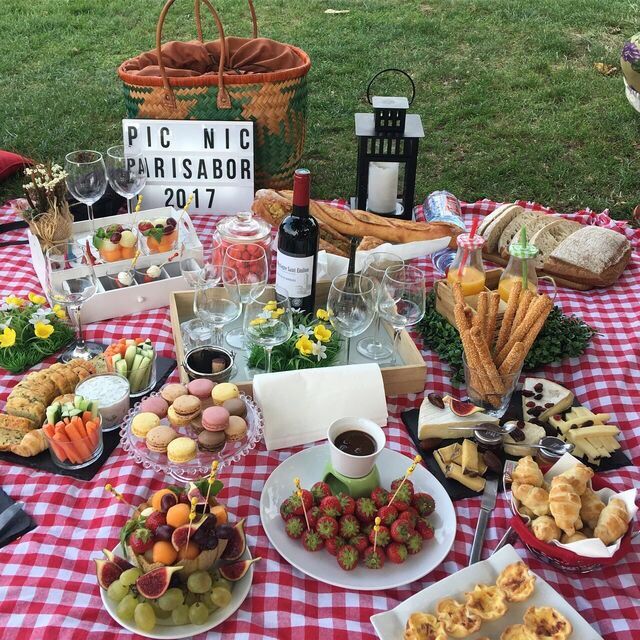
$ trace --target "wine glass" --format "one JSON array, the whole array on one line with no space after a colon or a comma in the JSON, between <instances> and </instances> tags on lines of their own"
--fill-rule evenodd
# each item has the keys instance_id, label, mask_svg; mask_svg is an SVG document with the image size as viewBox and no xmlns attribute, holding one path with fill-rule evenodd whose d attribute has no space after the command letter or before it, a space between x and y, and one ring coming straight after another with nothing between
<instances>
[{"instance_id":1,"label":"wine glass","mask_svg":"<svg viewBox=\"0 0 640 640\"><path fill-rule=\"evenodd\" d=\"M392 253L386 252L380 252L371 254L365 259L361 273L366 276L372 279L376 285L376 291L378 291L387 268L404 265L404 261L398 256ZM359 353L369 359L376 360L386 359L392 355L392 349L380 341L381 325L381 320L380 315L376 313L376 324L373 336L362 338L357 344L357 349Z\"/></svg>"},{"instance_id":2,"label":"wine glass","mask_svg":"<svg viewBox=\"0 0 640 640\"><path fill-rule=\"evenodd\" d=\"M266 373L271 373L271 359L273 347L283 344L293 335L293 321L290 301L285 291L273 285L269 285L260 292L256 291L252 294L249 301L245 307L243 324L245 337L252 343L264 347L266 354Z\"/></svg>"},{"instance_id":3,"label":"wine glass","mask_svg":"<svg viewBox=\"0 0 640 640\"><path fill-rule=\"evenodd\" d=\"M327 311L329 315L329 320L334 329L341 335L347 338L346 363L350 363L350 339L363 333L370 325L375 315L376 287L374 282L371 278L358 274L348 274L335 277L332 281L327 301Z\"/></svg>"},{"instance_id":4,"label":"wine glass","mask_svg":"<svg viewBox=\"0 0 640 640\"><path fill-rule=\"evenodd\" d=\"M391 364L396 365L399 339L402 330L417 323L423 318L425 311L425 273L416 267L406 265L387 268L379 290L377 305L379 315L394 328L393 352Z\"/></svg>"},{"instance_id":5,"label":"wine glass","mask_svg":"<svg viewBox=\"0 0 640 640\"><path fill-rule=\"evenodd\" d=\"M105 165L102 154L92 150L80 150L69 153L65 157L66 184L68 190L74 198L87 206L92 233L95 233L95 225L93 211L93 204L99 200L106 191L107 181Z\"/></svg>"},{"instance_id":6,"label":"wine glass","mask_svg":"<svg viewBox=\"0 0 640 640\"><path fill-rule=\"evenodd\" d=\"M268 281L268 262L265 250L261 245L253 243L233 244L228 247L224 255L223 266L231 268L237 272L239 289L242 302L245 304L249 302L252 296L258 296L265 288ZM229 345L241 349L245 347L244 333L242 328L231 330L226 336L226 340Z\"/></svg>"},{"instance_id":7,"label":"wine glass","mask_svg":"<svg viewBox=\"0 0 640 640\"><path fill-rule=\"evenodd\" d=\"M77 339L61 356L63 363L75 358L81 358L87 360L103 352L100 344L85 342L81 317L81 305L94 295L97 289L97 278L91 261L87 258L84 246L77 242L70 242L62 247L58 246L48 249L45 256L46 276L47 289L51 302L67 306L70 318L77 331Z\"/></svg>"},{"instance_id":8,"label":"wine glass","mask_svg":"<svg viewBox=\"0 0 640 640\"><path fill-rule=\"evenodd\" d=\"M132 150L126 150L124 145L114 145L107 150L106 168L109 184L117 193L126 199L128 213L131 220L132 209L131 200L140 193L146 184L147 176L145 162L142 152L136 152Z\"/></svg>"},{"instance_id":9,"label":"wine glass","mask_svg":"<svg viewBox=\"0 0 640 640\"><path fill-rule=\"evenodd\" d=\"M224 325L234 321L240 316L242 309L242 304L236 270L228 267L221 267L223 287L218 287L211 283L204 280L199 280L195 288L194 303L194 311L203 324L212 326L213 331L213 344L220 346L222 342L222 332Z\"/></svg>"}]
</instances>

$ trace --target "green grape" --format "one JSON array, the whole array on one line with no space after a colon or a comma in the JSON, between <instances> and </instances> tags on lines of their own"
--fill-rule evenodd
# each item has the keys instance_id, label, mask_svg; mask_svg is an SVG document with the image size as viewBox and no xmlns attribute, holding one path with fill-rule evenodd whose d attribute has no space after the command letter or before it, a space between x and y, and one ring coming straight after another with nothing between
<instances>
[{"instance_id":1,"label":"green grape","mask_svg":"<svg viewBox=\"0 0 640 640\"><path fill-rule=\"evenodd\" d=\"M188 589L193 593L200 594L208 592L211 588L212 582L210 575L204 571L196 571L188 577L187 584Z\"/></svg>"},{"instance_id":2,"label":"green grape","mask_svg":"<svg viewBox=\"0 0 640 640\"><path fill-rule=\"evenodd\" d=\"M151 605L147 603L141 603L136 606L134 613L135 624L143 631L150 631L156 626L156 617L153 609Z\"/></svg>"},{"instance_id":3,"label":"green grape","mask_svg":"<svg viewBox=\"0 0 640 640\"><path fill-rule=\"evenodd\" d=\"M107 595L116 602L122 601L125 596L129 593L129 587L124 585L120 580L115 580L109 587L107 591Z\"/></svg>"},{"instance_id":4,"label":"green grape","mask_svg":"<svg viewBox=\"0 0 640 640\"><path fill-rule=\"evenodd\" d=\"M135 584L137 579L142 575L142 571L138 568L134 567L124 571L121 575L119 579L122 584L126 586L130 586Z\"/></svg>"},{"instance_id":5,"label":"green grape","mask_svg":"<svg viewBox=\"0 0 640 640\"><path fill-rule=\"evenodd\" d=\"M166 611L160 608L158 604L157 600L151 603L156 618L163 619L168 619L172 616L170 611Z\"/></svg>"},{"instance_id":6,"label":"green grape","mask_svg":"<svg viewBox=\"0 0 640 640\"><path fill-rule=\"evenodd\" d=\"M231 592L227 589L223 587L216 587L211 590L210 596L211 602L216 606L221 608L226 607L230 603L231 599Z\"/></svg>"},{"instance_id":7,"label":"green grape","mask_svg":"<svg viewBox=\"0 0 640 640\"><path fill-rule=\"evenodd\" d=\"M189 606L190 606L199 601L198 595L188 591L185 595L184 603Z\"/></svg>"},{"instance_id":8,"label":"green grape","mask_svg":"<svg viewBox=\"0 0 640 640\"><path fill-rule=\"evenodd\" d=\"M181 604L171 612L172 621L176 625L183 625L189 623L190 619L189 613L190 609L188 605L184 604Z\"/></svg>"},{"instance_id":9,"label":"green grape","mask_svg":"<svg viewBox=\"0 0 640 640\"><path fill-rule=\"evenodd\" d=\"M129 621L133 619L135 610L139 603L135 596L128 594L119 603L116 610L118 617L125 621Z\"/></svg>"},{"instance_id":10,"label":"green grape","mask_svg":"<svg viewBox=\"0 0 640 640\"><path fill-rule=\"evenodd\" d=\"M192 623L198 625L204 624L207 620L209 616L209 611L207 607L203 604L201 602L197 602L189 607L189 618Z\"/></svg>"},{"instance_id":11,"label":"green grape","mask_svg":"<svg viewBox=\"0 0 640 640\"><path fill-rule=\"evenodd\" d=\"M210 598L210 593L208 592L205 594L201 594L199 597L199 601L206 606L209 611L210 612L211 612L215 611L218 607L213 604Z\"/></svg>"},{"instance_id":12,"label":"green grape","mask_svg":"<svg viewBox=\"0 0 640 640\"><path fill-rule=\"evenodd\" d=\"M183 603L184 599L184 592L179 588L170 588L158 600L158 606L165 611L171 611Z\"/></svg>"},{"instance_id":13,"label":"green grape","mask_svg":"<svg viewBox=\"0 0 640 640\"><path fill-rule=\"evenodd\" d=\"M228 591L232 591L233 587L232 583L229 581L221 577L213 581L212 588L214 588L219 587L227 589Z\"/></svg>"}]
</instances>

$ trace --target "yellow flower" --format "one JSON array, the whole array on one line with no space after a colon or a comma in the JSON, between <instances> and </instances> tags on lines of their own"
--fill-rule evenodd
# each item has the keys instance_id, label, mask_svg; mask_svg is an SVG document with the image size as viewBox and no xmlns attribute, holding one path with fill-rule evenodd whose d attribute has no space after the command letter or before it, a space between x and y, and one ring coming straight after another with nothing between
<instances>
[{"instance_id":1,"label":"yellow flower","mask_svg":"<svg viewBox=\"0 0 640 640\"><path fill-rule=\"evenodd\" d=\"M270 310L272 311L271 316L274 320L278 318L286 312L283 308L277 308L274 310Z\"/></svg>"},{"instance_id":2,"label":"yellow flower","mask_svg":"<svg viewBox=\"0 0 640 640\"><path fill-rule=\"evenodd\" d=\"M277 305L276 301L271 300L273 301L268 301L264 308L265 311L274 311L277 309Z\"/></svg>"},{"instance_id":3,"label":"yellow flower","mask_svg":"<svg viewBox=\"0 0 640 640\"><path fill-rule=\"evenodd\" d=\"M64 309L58 304L57 304L53 306L52 310L55 315L60 319L65 319L66 317L66 313Z\"/></svg>"},{"instance_id":4,"label":"yellow flower","mask_svg":"<svg viewBox=\"0 0 640 640\"><path fill-rule=\"evenodd\" d=\"M35 324L34 331L36 336L41 339L46 339L54 332L54 328L52 325L39 322Z\"/></svg>"},{"instance_id":5,"label":"yellow flower","mask_svg":"<svg viewBox=\"0 0 640 640\"><path fill-rule=\"evenodd\" d=\"M313 351L313 344L311 340L306 336L302 336L296 341L295 345L301 355L311 355Z\"/></svg>"},{"instance_id":6,"label":"yellow flower","mask_svg":"<svg viewBox=\"0 0 640 640\"><path fill-rule=\"evenodd\" d=\"M329 319L329 313L325 310L321 308L319 308L316 312L316 314L317 318L321 320L326 321Z\"/></svg>"},{"instance_id":7,"label":"yellow flower","mask_svg":"<svg viewBox=\"0 0 640 640\"><path fill-rule=\"evenodd\" d=\"M23 306L25 303L24 299L12 295L5 298L5 300L6 304L11 305L15 305L13 306L19 307Z\"/></svg>"},{"instance_id":8,"label":"yellow flower","mask_svg":"<svg viewBox=\"0 0 640 640\"><path fill-rule=\"evenodd\" d=\"M267 322L266 318L262 317L256 317L250 321L250 325L254 326L261 325Z\"/></svg>"},{"instance_id":9,"label":"yellow flower","mask_svg":"<svg viewBox=\"0 0 640 640\"><path fill-rule=\"evenodd\" d=\"M46 298L32 292L28 294L28 298L33 304L38 305L42 305L46 303Z\"/></svg>"},{"instance_id":10,"label":"yellow flower","mask_svg":"<svg viewBox=\"0 0 640 640\"><path fill-rule=\"evenodd\" d=\"M0 335L0 348L6 348L10 347L14 345L16 341L16 334L15 330L9 327L5 327L4 331Z\"/></svg>"},{"instance_id":11,"label":"yellow flower","mask_svg":"<svg viewBox=\"0 0 640 640\"><path fill-rule=\"evenodd\" d=\"M314 329L314 334L315 338L321 342L327 342L331 339L332 331L327 328L323 325L316 325Z\"/></svg>"}]
</instances>

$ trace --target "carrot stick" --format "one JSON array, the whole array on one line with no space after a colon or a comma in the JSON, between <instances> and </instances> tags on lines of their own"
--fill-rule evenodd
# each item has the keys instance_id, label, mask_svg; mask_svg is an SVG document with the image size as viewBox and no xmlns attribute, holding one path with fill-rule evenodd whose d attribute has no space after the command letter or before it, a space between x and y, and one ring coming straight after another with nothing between
<instances>
[{"instance_id":1,"label":"carrot stick","mask_svg":"<svg viewBox=\"0 0 640 640\"><path fill-rule=\"evenodd\" d=\"M98 446L98 438L99 440L98 431L99 428L97 423L90 421L85 426L87 430L88 435L92 440L94 448Z\"/></svg>"},{"instance_id":2,"label":"carrot stick","mask_svg":"<svg viewBox=\"0 0 640 640\"><path fill-rule=\"evenodd\" d=\"M87 432L85 428L84 424L82 420L79 416L77 416L73 418L71 422L75 427L78 431L83 439L87 438Z\"/></svg>"},{"instance_id":3,"label":"carrot stick","mask_svg":"<svg viewBox=\"0 0 640 640\"><path fill-rule=\"evenodd\" d=\"M75 423L71 423L66 426L66 433L76 450L80 455L82 462L90 458L92 454L92 450L85 438L83 438Z\"/></svg>"},{"instance_id":4,"label":"carrot stick","mask_svg":"<svg viewBox=\"0 0 640 640\"><path fill-rule=\"evenodd\" d=\"M59 433L61 432L66 435L64 430L65 426L65 423L61 421L60 421L55 425L54 430L55 428L55 433Z\"/></svg>"},{"instance_id":5,"label":"carrot stick","mask_svg":"<svg viewBox=\"0 0 640 640\"><path fill-rule=\"evenodd\" d=\"M80 459L71 442L65 439L66 436L63 435L62 432L58 432L54 435L54 439L58 445L64 452L66 458L68 458L71 463L76 464L80 462Z\"/></svg>"},{"instance_id":6,"label":"carrot stick","mask_svg":"<svg viewBox=\"0 0 640 640\"><path fill-rule=\"evenodd\" d=\"M82 422L86 425L87 422L89 422L93 421L93 415L91 411L84 411L82 415Z\"/></svg>"},{"instance_id":7,"label":"carrot stick","mask_svg":"<svg viewBox=\"0 0 640 640\"><path fill-rule=\"evenodd\" d=\"M53 441L55 434L55 430L52 424L47 424L43 426L43 430L48 440L50 445L58 459L64 462L67 458L66 454L60 447L60 446Z\"/></svg>"}]
</instances>

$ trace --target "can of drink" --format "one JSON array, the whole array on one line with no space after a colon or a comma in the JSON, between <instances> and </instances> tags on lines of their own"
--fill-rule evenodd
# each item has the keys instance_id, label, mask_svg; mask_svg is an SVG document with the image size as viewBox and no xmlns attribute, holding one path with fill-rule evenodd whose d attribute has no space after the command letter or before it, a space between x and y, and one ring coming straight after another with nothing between
<instances>
[{"instance_id":1,"label":"can of drink","mask_svg":"<svg viewBox=\"0 0 640 640\"><path fill-rule=\"evenodd\" d=\"M446 222L458 226L464 231L465 229L465 224L462 218L460 201L454 195L447 191L435 191L428 195L424 202L423 207L425 217L427 222ZM437 272L444 276L448 268L454 259L456 252L448 247L432 254L432 262Z\"/></svg>"}]
</instances>

